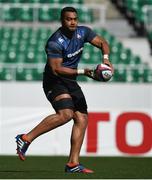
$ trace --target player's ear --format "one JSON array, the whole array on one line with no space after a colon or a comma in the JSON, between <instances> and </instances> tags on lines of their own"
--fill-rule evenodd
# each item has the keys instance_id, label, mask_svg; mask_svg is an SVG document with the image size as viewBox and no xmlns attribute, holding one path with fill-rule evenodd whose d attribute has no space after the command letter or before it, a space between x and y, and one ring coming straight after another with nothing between
<instances>
[{"instance_id":1,"label":"player's ear","mask_svg":"<svg viewBox=\"0 0 152 180\"><path fill-rule=\"evenodd\" d=\"M64 21L63 17L60 17L60 21L62 25Z\"/></svg>"}]
</instances>

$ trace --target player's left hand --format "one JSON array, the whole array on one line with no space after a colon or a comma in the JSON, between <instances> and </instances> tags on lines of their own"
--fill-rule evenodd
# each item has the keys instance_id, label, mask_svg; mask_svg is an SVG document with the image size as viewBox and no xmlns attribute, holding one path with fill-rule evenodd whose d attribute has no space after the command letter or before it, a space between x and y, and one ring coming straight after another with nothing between
<instances>
[{"instance_id":1,"label":"player's left hand","mask_svg":"<svg viewBox=\"0 0 152 180\"><path fill-rule=\"evenodd\" d=\"M105 64L109 66L112 70L112 74L114 74L114 68L110 61L108 59L104 59L103 62Z\"/></svg>"}]
</instances>

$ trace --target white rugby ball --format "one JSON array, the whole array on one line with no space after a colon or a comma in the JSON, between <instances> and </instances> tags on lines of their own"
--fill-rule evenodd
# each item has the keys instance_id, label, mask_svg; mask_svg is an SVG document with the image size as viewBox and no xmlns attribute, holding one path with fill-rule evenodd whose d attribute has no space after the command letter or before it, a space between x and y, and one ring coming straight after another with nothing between
<instances>
[{"instance_id":1,"label":"white rugby ball","mask_svg":"<svg viewBox=\"0 0 152 180\"><path fill-rule=\"evenodd\" d=\"M107 66L109 65L103 64L98 64L95 70L95 73L97 80L102 81L109 81L111 78L113 76L111 67Z\"/></svg>"}]
</instances>

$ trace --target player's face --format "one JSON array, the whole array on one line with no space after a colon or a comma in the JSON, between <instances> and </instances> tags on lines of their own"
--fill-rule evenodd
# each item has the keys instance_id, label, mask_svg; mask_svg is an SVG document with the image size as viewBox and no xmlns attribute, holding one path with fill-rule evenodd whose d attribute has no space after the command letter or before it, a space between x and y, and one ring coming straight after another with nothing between
<instances>
[{"instance_id":1,"label":"player's face","mask_svg":"<svg viewBox=\"0 0 152 180\"><path fill-rule=\"evenodd\" d=\"M62 23L62 26L67 29L71 31L75 31L76 28L78 24L78 20L77 15L75 12L65 12Z\"/></svg>"}]
</instances>

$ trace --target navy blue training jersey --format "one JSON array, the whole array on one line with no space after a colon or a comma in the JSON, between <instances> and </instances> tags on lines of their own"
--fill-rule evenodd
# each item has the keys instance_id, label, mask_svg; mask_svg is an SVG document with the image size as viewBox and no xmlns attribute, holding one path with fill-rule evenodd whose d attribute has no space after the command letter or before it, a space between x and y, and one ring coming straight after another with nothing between
<instances>
[{"instance_id":1,"label":"navy blue training jersey","mask_svg":"<svg viewBox=\"0 0 152 180\"><path fill-rule=\"evenodd\" d=\"M73 35L71 39L70 39L63 34L60 27L50 38L49 38L46 45L46 49L47 59L52 58L63 58L63 61L62 66L72 68L77 68L81 57L84 45L84 43L89 42L96 36L96 33L94 32L89 28L85 26L78 26ZM49 68L47 67L46 66L45 71ZM48 66L48 63L45 65Z\"/></svg>"}]
</instances>

